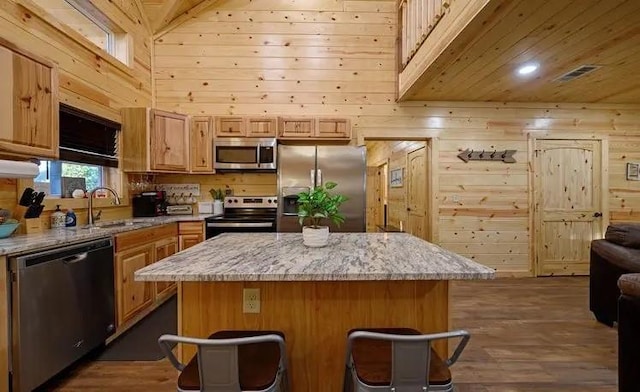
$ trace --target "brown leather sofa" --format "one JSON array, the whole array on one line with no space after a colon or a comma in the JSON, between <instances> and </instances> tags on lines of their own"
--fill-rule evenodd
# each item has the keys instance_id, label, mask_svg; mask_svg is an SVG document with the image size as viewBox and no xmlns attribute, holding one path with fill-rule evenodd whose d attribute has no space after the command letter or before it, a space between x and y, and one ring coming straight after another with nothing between
<instances>
[{"instance_id":1,"label":"brown leather sofa","mask_svg":"<svg viewBox=\"0 0 640 392\"><path fill-rule=\"evenodd\" d=\"M640 273L640 223L622 223L610 225L607 229L604 239L592 241L590 259L590 309L598 321L611 327L618 319L618 299L620 295L620 291L617 285L618 280L623 274L632 273Z\"/></svg>"},{"instance_id":2,"label":"brown leather sofa","mask_svg":"<svg viewBox=\"0 0 640 392\"><path fill-rule=\"evenodd\" d=\"M618 284L621 293L618 304L619 313L618 318L618 352L619 392L635 392L640 391L640 274L626 274L619 279Z\"/></svg>"}]
</instances>

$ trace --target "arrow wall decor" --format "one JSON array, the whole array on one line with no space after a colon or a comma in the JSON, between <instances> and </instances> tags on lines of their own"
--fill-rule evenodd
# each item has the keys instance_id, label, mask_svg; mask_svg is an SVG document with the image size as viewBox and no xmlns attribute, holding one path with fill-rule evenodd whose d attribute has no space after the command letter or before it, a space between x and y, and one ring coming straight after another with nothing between
<instances>
[{"instance_id":1,"label":"arrow wall decor","mask_svg":"<svg viewBox=\"0 0 640 392\"><path fill-rule=\"evenodd\" d=\"M493 150L486 151L486 150L477 151L466 149L456 156L465 162L468 162L472 160L493 161L502 161L505 163L515 163L516 161L513 156L518 150L505 150L501 151Z\"/></svg>"}]
</instances>

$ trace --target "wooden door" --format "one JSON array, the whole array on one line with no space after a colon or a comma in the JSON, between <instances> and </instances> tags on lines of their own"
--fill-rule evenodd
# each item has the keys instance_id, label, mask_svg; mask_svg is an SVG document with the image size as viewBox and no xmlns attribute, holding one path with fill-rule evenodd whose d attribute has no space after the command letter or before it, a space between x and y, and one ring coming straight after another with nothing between
<instances>
[{"instance_id":1,"label":"wooden door","mask_svg":"<svg viewBox=\"0 0 640 392\"><path fill-rule=\"evenodd\" d=\"M190 171L200 173L213 173L213 123L212 118L208 116L202 117L194 117L192 120L190 132Z\"/></svg>"},{"instance_id":2,"label":"wooden door","mask_svg":"<svg viewBox=\"0 0 640 392\"><path fill-rule=\"evenodd\" d=\"M387 221L387 209L388 187L388 162L378 166L377 176L378 176L376 183L378 195L377 206L378 214L378 224L382 225L386 225Z\"/></svg>"},{"instance_id":3,"label":"wooden door","mask_svg":"<svg viewBox=\"0 0 640 392\"><path fill-rule=\"evenodd\" d=\"M426 239L426 233L425 221L427 204L426 167L426 148L423 147L408 154L407 161L406 186L407 188L407 215L408 219L407 226L407 232L419 238Z\"/></svg>"},{"instance_id":4,"label":"wooden door","mask_svg":"<svg viewBox=\"0 0 640 392\"><path fill-rule=\"evenodd\" d=\"M255 118L247 118L247 129L246 136L251 137L276 137L277 122L276 118L266 118L259 117Z\"/></svg>"},{"instance_id":5,"label":"wooden door","mask_svg":"<svg viewBox=\"0 0 640 392\"><path fill-rule=\"evenodd\" d=\"M602 223L601 210L603 201L601 143L597 140L537 140L535 154L535 198L536 228L535 232L537 268L537 275L584 275L589 273L589 256L591 240L600 236L602 232Z\"/></svg>"},{"instance_id":6,"label":"wooden door","mask_svg":"<svg viewBox=\"0 0 640 392\"><path fill-rule=\"evenodd\" d=\"M243 137L246 135L245 124L243 117L217 117L216 120L216 133L215 131L217 137Z\"/></svg>"},{"instance_id":7,"label":"wooden door","mask_svg":"<svg viewBox=\"0 0 640 392\"><path fill-rule=\"evenodd\" d=\"M116 258L116 288L118 307L118 327L135 316L154 301L153 282L138 282L134 281L134 272L154 262L154 243L117 253Z\"/></svg>"},{"instance_id":8,"label":"wooden door","mask_svg":"<svg viewBox=\"0 0 640 392\"><path fill-rule=\"evenodd\" d=\"M57 69L51 65L38 62L21 54L15 53L8 49L0 47L0 81L0 140L0 148L8 152L31 157L58 158L59 120Z\"/></svg>"},{"instance_id":9,"label":"wooden door","mask_svg":"<svg viewBox=\"0 0 640 392\"><path fill-rule=\"evenodd\" d=\"M184 250L195 245L196 245L201 242L204 241L204 235L202 234L181 234L179 237L179 247L180 251Z\"/></svg>"},{"instance_id":10,"label":"wooden door","mask_svg":"<svg viewBox=\"0 0 640 392\"><path fill-rule=\"evenodd\" d=\"M151 170L182 172L188 172L190 164L189 155L189 124L187 116L163 111L153 110L151 114L150 145L150 162Z\"/></svg>"},{"instance_id":11,"label":"wooden door","mask_svg":"<svg viewBox=\"0 0 640 392\"><path fill-rule=\"evenodd\" d=\"M367 213L366 220L366 232L376 232L379 223L378 210L379 205L378 200L379 195L377 182L378 180L378 167L372 166L367 166L366 171L366 209Z\"/></svg>"},{"instance_id":12,"label":"wooden door","mask_svg":"<svg viewBox=\"0 0 640 392\"><path fill-rule=\"evenodd\" d=\"M171 237L155 242L155 263L165 258L178 252L178 241L177 237ZM169 292L176 286L176 282L155 282L155 296L157 297L164 294Z\"/></svg>"}]
</instances>

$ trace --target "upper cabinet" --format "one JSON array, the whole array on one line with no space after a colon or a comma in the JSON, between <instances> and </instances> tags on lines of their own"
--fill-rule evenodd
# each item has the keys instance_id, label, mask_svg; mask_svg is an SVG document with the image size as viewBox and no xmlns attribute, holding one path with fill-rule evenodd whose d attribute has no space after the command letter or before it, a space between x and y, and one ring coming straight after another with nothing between
<instances>
[{"instance_id":1,"label":"upper cabinet","mask_svg":"<svg viewBox=\"0 0 640 392\"><path fill-rule=\"evenodd\" d=\"M276 137L277 121L275 118L261 117L250 117L246 119L247 137Z\"/></svg>"},{"instance_id":2,"label":"upper cabinet","mask_svg":"<svg viewBox=\"0 0 640 392\"><path fill-rule=\"evenodd\" d=\"M161 111L157 110L153 110L151 115L150 138L150 170L155 171L170 171L185 172L189 171L190 166L189 153L189 118L184 115Z\"/></svg>"},{"instance_id":3,"label":"upper cabinet","mask_svg":"<svg viewBox=\"0 0 640 392\"><path fill-rule=\"evenodd\" d=\"M58 158L59 123L58 88L58 75L57 68L50 62L32 55L4 41L0 40L0 113L0 154L25 157Z\"/></svg>"},{"instance_id":4,"label":"upper cabinet","mask_svg":"<svg viewBox=\"0 0 640 392\"><path fill-rule=\"evenodd\" d=\"M190 118L185 115L147 108L124 108L122 112L122 167L125 172L165 172L186 173L190 172L191 165L190 158Z\"/></svg>"},{"instance_id":5,"label":"upper cabinet","mask_svg":"<svg viewBox=\"0 0 640 392\"><path fill-rule=\"evenodd\" d=\"M349 119L337 118L325 118L321 117L317 118L307 117L279 117L278 139L310 139L337 140L347 141L351 139L351 131Z\"/></svg>"},{"instance_id":6,"label":"upper cabinet","mask_svg":"<svg viewBox=\"0 0 640 392\"><path fill-rule=\"evenodd\" d=\"M244 137L246 134L245 126L245 122L243 117L216 117L216 137Z\"/></svg>"},{"instance_id":7,"label":"upper cabinet","mask_svg":"<svg viewBox=\"0 0 640 392\"><path fill-rule=\"evenodd\" d=\"M331 118L318 118L316 122L316 137L320 138L341 139L351 139L351 132L350 123L348 119Z\"/></svg>"},{"instance_id":8,"label":"upper cabinet","mask_svg":"<svg viewBox=\"0 0 640 392\"><path fill-rule=\"evenodd\" d=\"M216 117L216 137L276 137L276 133L277 123L276 118L264 117L252 117L232 116L230 117Z\"/></svg>"},{"instance_id":9,"label":"upper cabinet","mask_svg":"<svg viewBox=\"0 0 640 392\"><path fill-rule=\"evenodd\" d=\"M213 127L213 118L208 116L201 116L197 117L193 117L192 119L190 135L190 148L191 172L196 173L196 172L211 173L213 172L213 151L212 143L214 130Z\"/></svg>"}]
</instances>

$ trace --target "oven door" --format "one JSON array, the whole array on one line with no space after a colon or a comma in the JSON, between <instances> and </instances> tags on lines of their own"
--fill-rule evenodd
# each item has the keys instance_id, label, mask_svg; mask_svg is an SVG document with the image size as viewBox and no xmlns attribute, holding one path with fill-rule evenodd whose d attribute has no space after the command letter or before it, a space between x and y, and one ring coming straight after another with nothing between
<instances>
[{"instance_id":1,"label":"oven door","mask_svg":"<svg viewBox=\"0 0 640 392\"><path fill-rule=\"evenodd\" d=\"M216 140L214 145L215 169L240 170L276 170L276 151L276 140L271 138L221 138Z\"/></svg>"},{"instance_id":2,"label":"oven door","mask_svg":"<svg viewBox=\"0 0 640 392\"><path fill-rule=\"evenodd\" d=\"M216 221L214 222L206 222L206 239L212 238L223 233L241 233L264 232L275 232L276 230L275 221L267 222L268 221L256 222L227 222Z\"/></svg>"}]
</instances>

